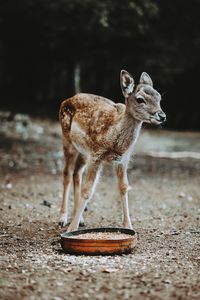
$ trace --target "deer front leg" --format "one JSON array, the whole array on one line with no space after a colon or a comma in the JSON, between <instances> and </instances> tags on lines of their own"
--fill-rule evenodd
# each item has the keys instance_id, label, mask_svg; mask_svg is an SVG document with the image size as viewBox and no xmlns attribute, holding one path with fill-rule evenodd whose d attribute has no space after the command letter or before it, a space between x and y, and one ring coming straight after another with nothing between
<instances>
[{"instance_id":1,"label":"deer front leg","mask_svg":"<svg viewBox=\"0 0 200 300\"><path fill-rule=\"evenodd\" d=\"M85 207L87 203L91 198L94 192L97 181L98 175L98 173L100 169L100 161L89 161L86 171L85 178L85 182L82 188L81 194L81 198L77 205L75 214L71 223L68 228L68 232L76 230L78 228L80 221L82 215Z\"/></svg>"},{"instance_id":2,"label":"deer front leg","mask_svg":"<svg viewBox=\"0 0 200 300\"><path fill-rule=\"evenodd\" d=\"M123 212L123 226L126 228L132 229L132 226L129 213L128 200L128 192L129 188L127 174L127 166L122 164L118 164L116 170L118 179L119 189L121 197Z\"/></svg>"}]
</instances>

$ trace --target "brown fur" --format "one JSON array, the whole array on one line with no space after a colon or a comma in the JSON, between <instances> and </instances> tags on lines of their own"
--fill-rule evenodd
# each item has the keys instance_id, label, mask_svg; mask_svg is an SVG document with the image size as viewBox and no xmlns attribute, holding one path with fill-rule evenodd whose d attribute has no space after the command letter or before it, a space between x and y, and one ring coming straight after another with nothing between
<instances>
[{"instance_id":1,"label":"brown fur","mask_svg":"<svg viewBox=\"0 0 200 300\"><path fill-rule=\"evenodd\" d=\"M74 185L75 204L74 209L74 218L68 229L69 231L77 228L85 206L87 201L91 198L94 191L97 178L103 162L116 162L116 171L119 182L119 188L123 204L124 218L124 227L132 228L128 210L128 192L127 166L143 121L150 122L159 122L156 114L161 113L160 104L160 94L151 87L152 82L144 72L141 83L136 87L134 93L134 80L128 72L122 70L121 75L121 82L122 90L126 98L126 105L122 104L116 104L110 100L96 95L81 93L63 101L60 110L60 121L63 133L63 146L66 165L64 171L64 190L63 201L61 209L61 222L64 226L67 221L67 211L70 185L73 177ZM142 104L137 103L136 97L143 97L147 103L147 108ZM81 189L82 176L82 172L86 165L85 182Z\"/></svg>"}]
</instances>

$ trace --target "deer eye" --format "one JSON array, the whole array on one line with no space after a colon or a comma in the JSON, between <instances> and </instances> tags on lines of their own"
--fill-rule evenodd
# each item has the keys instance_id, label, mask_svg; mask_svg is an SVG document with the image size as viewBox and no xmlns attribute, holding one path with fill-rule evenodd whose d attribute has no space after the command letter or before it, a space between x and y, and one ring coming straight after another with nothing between
<instances>
[{"instance_id":1,"label":"deer eye","mask_svg":"<svg viewBox=\"0 0 200 300\"><path fill-rule=\"evenodd\" d=\"M146 102L142 97L138 97L137 99L136 97L136 101L140 104L142 103L146 103Z\"/></svg>"}]
</instances>

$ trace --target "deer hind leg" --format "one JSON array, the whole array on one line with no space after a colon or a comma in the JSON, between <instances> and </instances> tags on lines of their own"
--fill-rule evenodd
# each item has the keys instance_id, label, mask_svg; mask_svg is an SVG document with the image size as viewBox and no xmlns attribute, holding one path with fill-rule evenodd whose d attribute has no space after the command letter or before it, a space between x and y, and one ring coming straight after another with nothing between
<instances>
[{"instance_id":1,"label":"deer hind leg","mask_svg":"<svg viewBox=\"0 0 200 300\"><path fill-rule=\"evenodd\" d=\"M73 176L74 194L74 206L73 217L75 216L79 201L81 200L81 187L83 171L84 167L86 163L85 158L82 154L79 154L76 161ZM80 221L80 226L83 226L84 224L84 220L82 215Z\"/></svg>"},{"instance_id":2,"label":"deer hind leg","mask_svg":"<svg viewBox=\"0 0 200 300\"><path fill-rule=\"evenodd\" d=\"M100 161L92 160L93 161L89 161L86 168L85 181L81 190L81 197L76 208L76 212L70 225L69 226L67 232L72 231L77 229L79 225L82 214L87 203L91 198L94 192L97 181L98 175L101 165Z\"/></svg>"},{"instance_id":3,"label":"deer hind leg","mask_svg":"<svg viewBox=\"0 0 200 300\"><path fill-rule=\"evenodd\" d=\"M119 189L121 197L123 212L123 226L126 228L132 229L132 226L129 213L128 200L128 192L129 188L127 174L127 166L125 165L119 164L116 169L118 179Z\"/></svg>"},{"instance_id":4,"label":"deer hind leg","mask_svg":"<svg viewBox=\"0 0 200 300\"><path fill-rule=\"evenodd\" d=\"M71 183L74 169L76 159L78 154L76 150L77 149L74 149L72 145L69 144L64 146L64 150L65 166L63 172L63 198L60 213L60 218L59 225L62 227L66 225L67 224L68 214L68 207L70 188Z\"/></svg>"}]
</instances>

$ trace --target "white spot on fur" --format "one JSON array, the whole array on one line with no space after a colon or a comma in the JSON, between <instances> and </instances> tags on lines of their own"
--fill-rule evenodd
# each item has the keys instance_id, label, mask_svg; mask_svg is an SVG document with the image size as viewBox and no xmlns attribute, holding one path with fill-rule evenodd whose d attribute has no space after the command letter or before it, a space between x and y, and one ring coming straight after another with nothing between
<instances>
[{"instance_id":1,"label":"white spot on fur","mask_svg":"<svg viewBox=\"0 0 200 300\"><path fill-rule=\"evenodd\" d=\"M86 134L82 128L81 128L77 122L73 121L72 123L71 130L72 133L79 134L81 136L85 136Z\"/></svg>"},{"instance_id":2,"label":"white spot on fur","mask_svg":"<svg viewBox=\"0 0 200 300\"><path fill-rule=\"evenodd\" d=\"M73 121L72 124L70 134L72 139L72 143L73 145L77 150L79 152L85 155L89 154L88 153L86 145L85 146L86 134L84 130L83 130L77 122Z\"/></svg>"}]
</instances>

